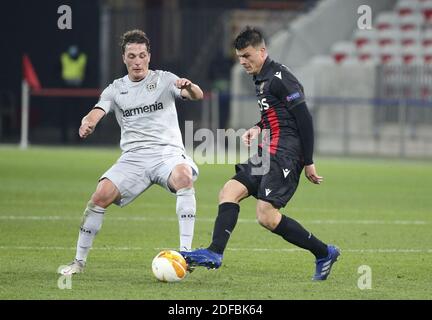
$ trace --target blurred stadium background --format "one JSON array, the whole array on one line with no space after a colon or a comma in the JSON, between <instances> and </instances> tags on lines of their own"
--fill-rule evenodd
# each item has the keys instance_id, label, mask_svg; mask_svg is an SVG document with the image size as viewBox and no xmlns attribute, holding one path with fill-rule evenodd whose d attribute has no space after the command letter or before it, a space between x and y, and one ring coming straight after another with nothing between
<instances>
[{"instance_id":1,"label":"blurred stadium background","mask_svg":"<svg viewBox=\"0 0 432 320\"><path fill-rule=\"evenodd\" d=\"M271 0L98 0L31 1L15 0L2 3L0 23L2 46L0 53L0 299L381 299L431 299L431 235L430 231L432 158L432 0ZM121 34L132 28L141 28L150 36L152 51L151 69L168 70L197 82L205 92L205 100L198 102L177 102L180 124L193 119L195 128L248 128L259 119L259 114L251 80L237 64L231 45L234 35L247 24L260 27L267 37L270 56L291 68L303 84L315 124L318 168L327 181L318 189L302 179L300 189L285 211L327 240L336 242L344 252L343 261L336 265L331 281L318 285L309 283L314 262L307 253L288 246L258 226L254 220L254 201L249 199L242 203L242 215L220 271L209 274L206 270L198 270L176 287L157 283L151 274L150 261L159 250L178 245L174 198L154 187L126 209L111 207L102 231L96 240L87 272L74 280L74 290L59 290L55 271L60 264L69 262L73 255L81 213L100 176L119 156L119 129L112 115L102 121L93 135L84 141L79 139L77 132L81 119L96 102L100 91L114 79L125 75L118 44ZM233 173L233 166L202 165L196 188L198 209L194 246L206 246L211 236L218 190ZM70 86L62 78L60 56L74 44L87 56L84 82ZM41 84L29 83L28 151L22 152L18 147L22 142L21 107L27 96L22 94L23 72L31 81L30 62ZM357 268L364 264L372 267L374 290L359 290ZM72 7L72 30L61 30L57 27L59 6L64 4ZM359 30L359 5L368 5L372 10L372 30Z\"/></svg>"},{"instance_id":2,"label":"blurred stadium background","mask_svg":"<svg viewBox=\"0 0 432 320\"><path fill-rule=\"evenodd\" d=\"M20 142L21 108L22 55L28 54L43 90L30 90L29 144L80 145L77 130L81 118L97 100L98 92L113 80L125 74L118 45L120 35L126 30L139 27L146 31L152 42L152 68L169 70L199 83L206 92L205 101L190 104L187 108L178 107L180 122L184 126L184 120L194 120L194 128L247 128L259 118L251 81L236 62L231 44L236 33L246 25L254 25L261 28L267 36L270 56L290 67L303 83L314 118L317 136L316 151L320 154L430 158L432 154L432 17L431 0L401 0L359 1L353 0L293 1L269 1L247 0L238 1L152 0L49 1L37 2L21 0L7 3L2 13L2 36L5 46L2 50L2 71L0 81L0 143L16 143ZM73 44L88 56L84 81L73 92L49 88L70 88L62 78L60 56ZM110 117L109 121L103 121L96 132L85 144L117 145L119 137L114 117ZM57 10L61 3L70 5L73 13L71 30L61 30L56 26L60 15ZM373 25L371 30L360 30L356 24L360 16L356 9L361 5L369 5L372 10Z\"/></svg>"}]
</instances>

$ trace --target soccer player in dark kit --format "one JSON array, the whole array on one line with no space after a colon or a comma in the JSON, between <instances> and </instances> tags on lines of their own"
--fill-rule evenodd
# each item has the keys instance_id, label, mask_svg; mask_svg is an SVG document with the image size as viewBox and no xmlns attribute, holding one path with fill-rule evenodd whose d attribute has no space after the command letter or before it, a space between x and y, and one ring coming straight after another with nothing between
<instances>
[{"instance_id":1,"label":"soccer player in dark kit","mask_svg":"<svg viewBox=\"0 0 432 320\"><path fill-rule=\"evenodd\" d=\"M317 174L313 159L314 133L312 119L305 102L303 87L287 67L270 59L268 55L262 33L256 29L248 27L236 37L234 44L239 61L249 75L253 75L261 116L261 120L241 137L247 146L265 130L269 133L266 145L262 144L257 153L245 163L236 165L236 175L226 183L219 194L219 208L214 227L212 241L208 248L182 252L190 268L201 266L209 268L219 268L222 263L223 254L230 236L236 225L240 209L239 202L251 195L257 199L256 216L259 223L264 227L292 244L310 251L316 257L316 266L313 280L326 280L330 273L333 263L337 261L341 251L335 246L324 243L302 227L298 222L280 213L279 209L285 206L296 191L303 168L307 179L314 184L321 184L322 178ZM266 159L262 154L269 152L267 164L259 164L259 159ZM263 169L259 174L258 165Z\"/></svg>"}]
</instances>

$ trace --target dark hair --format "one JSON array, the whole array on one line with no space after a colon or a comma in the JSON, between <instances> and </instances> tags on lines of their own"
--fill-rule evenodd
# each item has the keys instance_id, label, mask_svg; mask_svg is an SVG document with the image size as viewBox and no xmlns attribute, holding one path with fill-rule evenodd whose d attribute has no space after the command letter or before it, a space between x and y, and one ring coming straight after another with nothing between
<instances>
[{"instance_id":1,"label":"dark hair","mask_svg":"<svg viewBox=\"0 0 432 320\"><path fill-rule=\"evenodd\" d=\"M132 43L143 43L147 46L147 51L150 52L150 42L146 34L141 30L136 29L125 32L122 36L121 39L120 47L121 45L122 52L124 55L126 45Z\"/></svg>"},{"instance_id":2,"label":"dark hair","mask_svg":"<svg viewBox=\"0 0 432 320\"><path fill-rule=\"evenodd\" d=\"M264 38L262 32L258 29L247 26L246 28L241 31L234 41L234 45L235 49L240 50L241 50L251 45L252 47L256 47L261 45L264 46L265 44Z\"/></svg>"}]
</instances>

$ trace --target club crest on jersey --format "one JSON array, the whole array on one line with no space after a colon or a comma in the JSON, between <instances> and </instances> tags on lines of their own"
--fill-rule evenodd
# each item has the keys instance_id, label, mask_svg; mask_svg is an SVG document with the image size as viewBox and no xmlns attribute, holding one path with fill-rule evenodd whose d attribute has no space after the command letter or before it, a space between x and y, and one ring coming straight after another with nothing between
<instances>
[{"instance_id":1,"label":"club crest on jersey","mask_svg":"<svg viewBox=\"0 0 432 320\"><path fill-rule=\"evenodd\" d=\"M157 88L157 84L154 82L155 83L151 83L147 84L147 85L146 87L148 91L153 91Z\"/></svg>"},{"instance_id":2,"label":"club crest on jersey","mask_svg":"<svg viewBox=\"0 0 432 320\"><path fill-rule=\"evenodd\" d=\"M286 99L288 102L292 101L301 97L301 96L299 92L296 92L292 94L287 96Z\"/></svg>"}]
</instances>

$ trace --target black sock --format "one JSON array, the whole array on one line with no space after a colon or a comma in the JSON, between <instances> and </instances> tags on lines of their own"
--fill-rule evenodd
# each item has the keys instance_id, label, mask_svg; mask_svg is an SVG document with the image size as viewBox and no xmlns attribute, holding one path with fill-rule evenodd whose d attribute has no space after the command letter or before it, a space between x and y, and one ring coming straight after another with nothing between
<instances>
[{"instance_id":1,"label":"black sock","mask_svg":"<svg viewBox=\"0 0 432 320\"><path fill-rule=\"evenodd\" d=\"M308 250L314 254L317 259L323 258L328 256L327 245L318 239L309 232L302 227L298 222L282 214L282 219L276 228L272 232L279 235L289 242L297 246Z\"/></svg>"},{"instance_id":2,"label":"black sock","mask_svg":"<svg viewBox=\"0 0 432 320\"><path fill-rule=\"evenodd\" d=\"M215 225L214 225L212 242L208 249L217 253L223 254L228 241L231 234L234 229L237 222L240 208L238 204L234 203L227 202L219 205L218 215L215 221Z\"/></svg>"}]
</instances>

